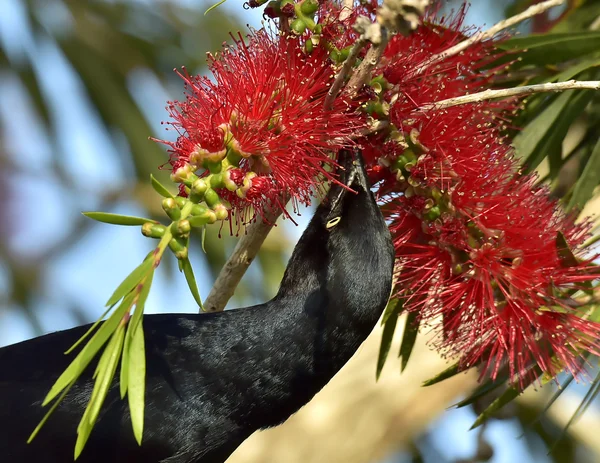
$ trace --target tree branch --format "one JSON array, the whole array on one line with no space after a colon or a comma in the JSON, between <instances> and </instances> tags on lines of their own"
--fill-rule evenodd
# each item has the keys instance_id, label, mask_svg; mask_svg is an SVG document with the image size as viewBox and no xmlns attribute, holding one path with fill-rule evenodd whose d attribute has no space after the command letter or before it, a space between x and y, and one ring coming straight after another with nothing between
<instances>
[{"instance_id":1,"label":"tree branch","mask_svg":"<svg viewBox=\"0 0 600 463\"><path fill-rule=\"evenodd\" d=\"M265 216L263 220L258 219L246 227L246 232L238 241L233 252L221 270L207 298L204 303L204 310L207 312L214 312L223 311L228 301L232 297L237 286L248 268L256 256L267 236L282 212L281 208L270 209L265 211ZM287 197L283 202L287 204Z\"/></svg>"},{"instance_id":2,"label":"tree branch","mask_svg":"<svg viewBox=\"0 0 600 463\"><path fill-rule=\"evenodd\" d=\"M417 75L421 73L427 68L461 52L477 42L493 38L496 34L521 22L544 12L549 9L564 3L564 0L550 0L531 6L521 13L501 21L496 24L486 31L482 31L475 34L467 39L448 49L433 56L415 71Z\"/></svg>"},{"instance_id":3,"label":"tree branch","mask_svg":"<svg viewBox=\"0 0 600 463\"><path fill-rule=\"evenodd\" d=\"M420 111L439 110L459 105L479 102L494 99L529 95L537 93L552 92L557 92L574 89L585 89L600 90L600 81L581 81L572 80L564 82L539 84L506 89L492 90L485 90L485 91L439 101L421 106Z\"/></svg>"}]
</instances>

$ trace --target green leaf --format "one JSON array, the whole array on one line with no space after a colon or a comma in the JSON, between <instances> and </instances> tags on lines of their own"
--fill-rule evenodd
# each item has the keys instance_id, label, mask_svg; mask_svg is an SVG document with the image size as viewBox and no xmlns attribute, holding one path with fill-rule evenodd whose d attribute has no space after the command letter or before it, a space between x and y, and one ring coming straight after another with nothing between
<instances>
[{"instance_id":1,"label":"green leaf","mask_svg":"<svg viewBox=\"0 0 600 463\"><path fill-rule=\"evenodd\" d=\"M528 171L532 171L542 162L545 157L550 156L552 175L556 175L558 169L561 165L562 142L570 126L583 111L593 96L594 91L566 91L561 94L516 136L513 143L517 154L523 161Z\"/></svg>"},{"instance_id":2,"label":"green leaf","mask_svg":"<svg viewBox=\"0 0 600 463\"><path fill-rule=\"evenodd\" d=\"M549 136L545 137L539 149L542 153L545 151L549 160L550 174L551 178L556 178L563 165L562 154L562 145L572 124L582 115L585 109L593 98L595 92L592 90L586 90L575 93L569 103L553 126Z\"/></svg>"},{"instance_id":3,"label":"green leaf","mask_svg":"<svg viewBox=\"0 0 600 463\"><path fill-rule=\"evenodd\" d=\"M520 394L520 390L515 387L509 387L504 393L490 404L478 417L474 423L471 427L470 430L474 429L478 427L490 418L501 408L516 398Z\"/></svg>"},{"instance_id":4,"label":"green leaf","mask_svg":"<svg viewBox=\"0 0 600 463\"><path fill-rule=\"evenodd\" d=\"M174 197L168 189L164 186L151 174L150 173L152 187L158 194L166 198L174 198Z\"/></svg>"},{"instance_id":5,"label":"green leaf","mask_svg":"<svg viewBox=\"0 0 600 463\"><path fill-rule=\"evenodd\" d=\"M389 300L382 317L381 324L382 326L386 324L391 315L400 313L402 309L401 307L398 307L399 304L402 305L399 299L394 298Z\"/></svg>"},{"instance_id":6,"label":"green leaf","mask_svg":"<svg viewBox=\"0 0 600 463\"><path fill-rule=\"evenodd\" d=\"M568 103L572 95L572 92L562 92L555 101L543 111L531 122L514 138L513 142L518 156L523 159L530 169L534 169L542 160L545 152L538 161L537 157L536 148L547 134L554 123L558 118L564 108Z\"/></svg>"},{"instance_id":7,"label":"green leaf","mask_svg":"<svg viewBox=\"0 0 600 463\"><path fill-rule=\"evenodd\" d=\"M192 266L188 258L182 260L182 265L183 271L190 290L196 302L204 312L204 309L202 301L199 293L197 285Z\"/></svg>"},{"instance_id":8,"label":"green leaf","mask_svg":"<svg viewBox=\"0 0 600 463\"><path fill-rule=\"evenodd\" d=\"M118 225L131 226L137 226L142 225L148 222L154 223L158 224L160 222L150 219L138 217L116 214L101 212L83 212L82 214L89 218L100 222Z\"/></svg>"},{"instance_id":9,"label":"green leaf","mask_svg":"<svg viewBox=\"0 0 600 463\"><path fill-rule=\"evenodd\" d=\"M430 379L423 382L422 386L430 386L436 384L452 377L467 370L460 369L459 363L457 362L446 369L437 375Z\"/></svg>"},{"instance_id":10,"label":"green leaf","mask_svg":"<svg viewBox=\"0 0 600 463\"><path fill-rule=\"evenodd\" d=\"M129 371L128 384L128 400L130 411L133 430L136 439L139 445L141 445L143 432L144 420L145 375L146 374L144 334L142 323L134 332L130 347L128 371Z\"/></svg>"},{"instance_id":11,"label":"green leaf","mask_svg":"<svg viewBox=\"0 0 600 463\"><path fill-rule=\"evenodd\" d=\"M131 307L133 300L133 294L129 294L123 301L115 311L101 326L75 358L56 381L42 403L43 407L54 399L58 394L79 376L117 328L123 316Z\"/></svg>"},{"instance_id":12,"label":"green leaf","mask_svg":"<svg viewBox=\"0 0 600 463\"><path fill-rule=\"evenodd\" d=\"M566 268L578 266L579 262L572 252L564 234L558 230L556 238L556 244L558 256L562 267Z\"/></svg>"},{"instance_id":13,"label":"green leaf","mask_svg":"<svg viewBox=\"0 0 600 463\"><path fill-rule=\"evenodd\" d=\"M114 307L114 305L110 305L105 311L79 339L63 354L68 355L79 345L95 330L102 321Z\"/></svg>"},{"instance_id":14,"label":"green leaf","mask_svg":"<svg viewBox=\"0 0 600 463\"><path fill-rule=\"evenodd\" d=\"M577 408L563 429L560 437L562 438L572 424L580 418L594 401L600 392L600 371L596 376L592 382L590 387L579 406Z\"/></svg>"},{"instance_id":15,"label":"green leaf","mask_svg":"<svg viewBox=\"0 0 600 463\"><path fill-rule=\"evenodd\" d=\"M522 392L519 386L509 386L509 388L499 397L490 404L478 417L470 429L471 430L476 428L493 416L498 410L513 400ZM523 390L537 379L541 374L540 368L536 366L529 369L527 373L527 378L523 385Z\"/></svg>"},{"instance_id":16,"label":"green leaf","mask_svg":"<svg viewBox=\"0 0 600 463\"><path fill-rule=\"evenodd\" d=\"M507 40L498 44L497 47L502 50L519 52L519 60L513 64L514 69L528 65L549 65L569 61L585 55L597 52L600 48L600 32L593 31L575 32L571 31L566 33L556 33L532 34ZM514 60L514 55L510 54L501 58L495 64Z\"/></svg>"},{"instance_id":17,"label":"green leaf","mask_svg":"<svg viewBox=\"0 0 600 463\"><path fill-rule=\"evenodd\" d=\"M27 440L27 444L31 443L48 419L70 390L73 385L74 385L75 381L72 381L63 391L36 427Z\"/></svg>"},{"instance_id":18,"label":"green leaf","mask_svg":"<svg viewBox=\"0 0 600 463\"><path fill-rule=\"evenodd\" d=\"M143 285L140 290L137 298L135 311L127 326L127 331L124 344L120 376L120 388L121 398L123 399L128 389L129 371L129 360L130 346L132 342L133 334L137 329L140 326L143 315L145 304L151 288L154 274L154 268L148 275L147 275L143 281Z\"/></svg>"},{"instance_id":19,"label":"green leaf","mask_svg":"<svg viewBox=\"0 0 600 463\"><path fill-rule=\"evenodd\" d=\"M127 276L117 288L107 302L105 306L111 306L117 302L127 294L131 292L136 285L146 276L148 272L153 271L153 259L150 258L151 254L146 259Z\"/></svg>"},{"instance_id":20,"label":"green leaf","mask_svg":"<svg viewBox=\"0 0 600 463\"><path fill-rule=\"evenodd\" d=\"M461 408L471 404L483 396L496 389L506 383L508 376L506 375L500 375L494 380L490 379L483 384L476 388L468 397L463 400L458 402L455 406L457 408Z\"/></svg>"},{"instance_id":21,"label":"green leaf","mask_svg":"<svg viewBox=\"0 0 600 463\"><path fill-rule=\"evenodd\" d=\"M205 242L206 240L206 227L205 225L202 229L201 234L201 245L202 251L206 254Z\"/></svg>"},{"instance_id":22,"label":"green leaf","mask_svg":"<svg viewBox=\"0 0 600 463\"><path fill-rule=\"evenodd\" d=\"M580 262L573 253L563 233L559 231L557 232L556 243L557 251L561 266L566 268L578 266ZM591 281L581 281L575 289L584 291L587 294L593 296L593 286Z\"/></svg>"},{"instance_id":23,"label":"green leaf","mask_svg":"<svg viewBox=\"0 0 600 463\"><path fill-rule=\"evenodd\" d=\"M121 359L121 364L119 381L120 397L122 401L124 399L128 389L129 362L129 353L131 341L130 336L130 331L131 323L128 323L123 348Z\"/></svg>"},{"instance_id":24,"label":"green leaf","mask_svg":"<svg viewBox=\"0 0 600 463\"><path fill-rule=\"evenodd\" d=\"M384 325L378 358L376 373L376 379L378 380L387 359L391 346L398 319L397 312L396 310L399 304L388 304L388 308L392 307L391 311L385 310L389 313Z\"/></svg>"},{"instance_id":25,"label":"green leaf","mask_svg":"<svg viewBox=\"0 0 600 463\"><path fill-rule=\"evenodd\" d=\"M143 285L139 291L139 295L136 302L136 308L130 323L132 324L132 333L136 330L141 321L146 302L150 291L153 280L154 272L154 267L147 275L142 283Z\"/></svg>"},{"instance_id":26,"label":"green leaf","mask_svg":"<svg viewBox=\"0 0 600 463\"><path fill-rule=\"evenodd\" d=\"M206 10L204 14L205 15L207 14L214 9L215 9L224 3L225 3L226 0L220 0L219 2L213 5Z\"/></svg>"},{"instance_id":27,"label":"green leaf","mask_svg":"<svg viewBox=\"0 0 600 463\"><path fill-rule=\"evenodd\" d=\"M91 408L89 419L90 423L95 423L103 403L114 378L116 370L122 351L125 332L125 326L122 322L113 335L109 344L103 353L103 357L106 357L103 367L99 374L95 383L95 389L97 388L97 393L94 391L92 398L87 406Z\"/></svg>"},{"instance_id":28,"label":"green leaf","mask_svg":"<svg viewBox=\"0 0 600 463\"><path fill-rule=\"evenodd\" d=\"M114 377L123 346L125 330L125 326L121 323L114 333L98 364L102 366L95 381L94 388L86 409L77 429L77 440L75 446L74 458L77 459L83 450L92 430L109 390Z\"/></svg>"},{"instance_id":29,"label":"green leaf","mask_svg":"<svg viewBox=\"0 0 600 463\"><path fill-rule=\"evenodd\" d=\"M600 140L598 140L587 163L574 188L574 190L568 204L567 209L572 209L574 206L582 210L588 200L592 198L594 190L600 182Z\"/></svg>"},{"instance_id":30,"label":"green leaf","mask_svg":"<svg viewBox=\"0 0 600 463\"><path fill-rule=\"evenodd\" d=\"M544 80L543 82L562 82L567 81L575 77L579 74L589 69L594 68L600 66L600 57L594 57L594 58L583 60L559 73L552 76Z\"/></svg>"},{"instance_id":31,"label":"green leaf","mask_svg":"<svg viewBox=\"0 0 600 463\"><path fill-rule=\"evenodd\" d=\"M399 356L401 359L401 371L404 371L407 365L415 343L419 328L419 324L415 322L418 316L418 312L409 312L406 319L406 323L402 341L399 352Z\"/></svg>"}]
</instances>

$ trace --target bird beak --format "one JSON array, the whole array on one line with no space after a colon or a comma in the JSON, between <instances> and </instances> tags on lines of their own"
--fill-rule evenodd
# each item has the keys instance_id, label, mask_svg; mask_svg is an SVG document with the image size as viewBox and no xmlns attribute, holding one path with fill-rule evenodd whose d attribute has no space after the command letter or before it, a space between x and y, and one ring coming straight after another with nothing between
<instances>
[{"instance_id":1,"label":"bird beak","mask_svg":"<svg viewBox=\"0 0 600 463\"><path fill-rule=\"evenodd\" d=\"M331 185L337 190L335 196L331 198L332 203L330 208L334 209L337 205L347 193L356 194L362 187L366 192L370 188L361 153L359 150L341 150L338 159L338 180L340 185Z\"/></svg>"}]
</instances>

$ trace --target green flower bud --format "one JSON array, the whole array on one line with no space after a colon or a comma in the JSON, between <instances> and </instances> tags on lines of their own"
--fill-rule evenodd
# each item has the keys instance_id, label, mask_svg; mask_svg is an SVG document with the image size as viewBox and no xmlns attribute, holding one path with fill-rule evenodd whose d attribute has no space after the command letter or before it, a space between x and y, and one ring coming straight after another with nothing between
<instances>
[{"instance_id":1,"label":"green flower bud","mask_svg":"<svg viewBox=\"0 0 600 463\"><path fill-rule=\"evenodd\" d=\"M213 162L208 160L202 165L205 167L213 174L221 173L222 169L222 162L221 162L224 157L223 155L223 158L217 161L218 162Z\"/></svg>"},{"instance_id":2,"label":"green flower bud","mask_svg":"<svg viewBox=\"0 0 600 463\"><path fill-rule=\"evenodd\" d=\"M227 219L229 215L229 211L225 205L223 204L217 204L214 208L214 213L217 220L223 220Z\"/></svg>"},{"instance_id":3,"label":"green flower bud","mask_svg":"<svg viewBox=\"0 0 600 463\"><path fill-rule=\"evenodd\" d=\"M191 214L193 216L201 216L203 215L209 210L205 205L201 204L197 204L192 207Z\"/></svg>"},{"instance_id":4,"label":"green flower bud","mask_svg":"<svg viewBox=\"0 0 600 463\"><path fill-rule=\"evenodd\" d=\"M179 196L178 195L175 199L176 203L179 208L183 208L187 202L187 199L183 197Z\"/></svg>"},{"instance_id":5,"label":"green flower bud","mask_svg":"<svg viewBox=\"0 0 600 463\"><path fill-rule=\"evenodd\" d=\"M225 186L224 183L223 173L218 173L220 174L213 174L210 178L210 187L213 189L223 188Z\"/></svg>"},{"instance_id":6,"label":"green flower bud","mask_svg":"<svg viewBox=\"0 0 600 463\"><path fill-rule=\"evenodd\" d=\"M207 224L215 223L217 219L216 214L213 210L206 209L205 213L201 215L197 215L189 217L188 221L192 227L196 228L201 227Z\"/></svg>"},{"instance_id":7,"label":"green flower bud","mask_svg":"<svg viewBox=\"0 0 600 463\"><path fill-rule=\"evenodd\" d=\"M176 237L182 237L188 235L191 229L191 226L189 220L185 219L184 220L180 220L172 223L170 227L171 233Z\"/></svg>"},{"instance_id":8,"label":"green flower bud","mask_svg":"<svg viewBox=\"0 0 600 463\"><path fill-rule=\"evenodd\" d=\"M165 198L162 202L162 207L165 212L169 217L173 221L179 220L181 216L181 211L178 206L176 200L173 198Z\"/></svg>"},{"instance_id":9,"label":"green flower bud","mask_svg":"<svg viewBox=\"0 0 600 463\"><path fill-rule=\"evenodd\" d=\"M163 237L166 230L166 228L164 225L152 223L151 222L147 222L141 227L141 231L144 236L151 238L159 239Z\"/></svg>"},{"instance_id":10,"label":"green flower bud","mask_svg":"<svg viewBox=\"0 0 600 463\"><path fill-rule=\"evenodd\" d=\"M330 59L335 63L339 64L342 62L341 57L340 51L336 49L332 49L329 54Z\"/></svg>"},{"instance_id":11,"label":"green flower bud","mask_svg":"<svg viewBox=\"0 0 600 463\"><path fill-rule=\"evenodd\" d=\"M435 220L440 217L441 213L440 208L437 206L433 206L428 210L424 216L427 220L431 221Z\"/></svg>"},{"instance_id":12,"label":"green flower bud","mask_svg":"<svg viewBox=\"0 0 600 463\"><path fill-rule=\"evenodd\" d=\"M215 190L209 188L205 191L204 195L204 199L206 203L210 208L214 208L214 206L220 203L220 198L218 194Z\"/></svg>"},{"instance_id":13,"label":"green flower bud","mask_svg":"<svg viewBox=\"0 0 600 463\"><path fill-rule=\"evenodd\" d=\"M191 187L191 191L195 194L201 197L203 197L208 188L207 182L203 179L197 179L193 184Z\"/></svg>"},{"instance_id":14,"label":"green flower bud","mask_svg":"<svg viewBox=\"0 0 600 463\"><path fill-rule=\"evenodd\" d=\"M311 54L314 49L314 45L312 41L313 40L307 40L305 44L305 51L307 54Z\"/></svg>"},{"instance_id":15,"label":"green flower bud","mask_svg":"<svg viewBox=\"0 0 600 463\"><path fill-rule=\"evenodd\" d=\"M304 20L299 18L293 20L290 26L292 32L297 35L303 35L306 30L307 26Z\"/></svg>"},{"instance_id":16,"label":"green flower bud","mask_svg":"<svg viewBox=\"0 0 600 463\"><path fill-rule=\"evenodd\" d=\"M184 183L185 179L186 181L190 175L193 175L192 168L193 167L188 164L184 164L171 174L171 180L176 183Z\"/></svg>"},{"instance_id":17,"label":"green flower bud","mask_svg":"<svg viewBox=\"0 0 600 463\"><path fill-rule=\"evenodd\" d=\"M169 243L169 247L176 257L178 259L184 259L188 257L187 239L179 237L180 238L173 238Z\"/></svg>"},{"instance_id":18,"label":"green flower bud","mask_svg":"<svg viewBox=\"0 0 600 463\"><path fill-rule=\"evenodd\" d=\"M312 17L317 11L319 6L318 2L315 0L304 0L301 5L300 9L303 14L308 15Z\"/></svg>"}]
</instances>

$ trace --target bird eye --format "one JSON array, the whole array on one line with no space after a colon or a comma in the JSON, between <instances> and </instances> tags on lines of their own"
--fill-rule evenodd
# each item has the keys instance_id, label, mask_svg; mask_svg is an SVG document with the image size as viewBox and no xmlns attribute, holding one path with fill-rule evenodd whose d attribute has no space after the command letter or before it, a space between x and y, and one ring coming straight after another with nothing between
<instances>
[{"instance_id":1,"label":"bird eye","mask_svg":"<svg viewBox=\"0 0 600 463\"><path fill-rule=\"evenodd\" d=\"M340 218L339 216L332 219L327 222L326 227L328 229L330 229L334 227L341 221L341 216Z\"/></svg>"}]
</instances>

